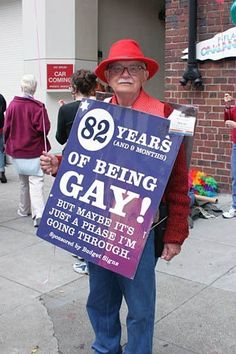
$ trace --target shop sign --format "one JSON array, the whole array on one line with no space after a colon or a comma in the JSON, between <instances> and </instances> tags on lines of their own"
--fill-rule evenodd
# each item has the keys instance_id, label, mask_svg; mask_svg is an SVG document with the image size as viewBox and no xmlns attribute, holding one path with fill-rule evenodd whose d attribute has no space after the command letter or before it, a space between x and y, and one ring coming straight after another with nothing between
<instances>
[{"instance_id":1,"label":"shop sign","mask_svg":"<svg viewBox=\"0 0 236 354\"><path fill-rule=\"evenodd\" d=\"M47 64L47 90L67 90L70 86L70 78L73 73L73 64Z\"/></svg>"},{"instance_id":2,"label":"shop sign","mask_svg":"<svg viewBox=\"0 0 236 354\"><path fill-rule=\"evenodd\" d=\"M208 40L202 41L197 43L196 50L196 54L197 60L203 61L206 60L218 60L231 57L236 57L236 27L233 27L224 32L216 34L215 36ZM188 59L188 47L182 53L185 55L180 58L184 59Z\"/></svg>"}]
</instances>

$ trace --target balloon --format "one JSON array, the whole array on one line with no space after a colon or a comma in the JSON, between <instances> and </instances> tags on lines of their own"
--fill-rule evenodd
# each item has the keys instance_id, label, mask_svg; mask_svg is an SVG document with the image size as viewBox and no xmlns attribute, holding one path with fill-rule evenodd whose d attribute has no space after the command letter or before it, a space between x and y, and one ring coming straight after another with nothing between
<instances>
[{"instance_id":1,"label":"balloon","mask_svg":"<svg viewBox=\"0 0 236 354\"><path fill-rule=\"evenodd\" d=\"M215 1L219 4L224 3L224 0L217 0Z\"/></svg>"},{"instance_id":2,"label":"balloon","mask_svg":"<svg viewBox=\"0 0 236 354\"><path fill-rule=\"evenodd\" d=\"M236 24L236 1L234 1L233 4L232 4L230 9L231 19L234 24Z\"/></svg>"}]
</instances>

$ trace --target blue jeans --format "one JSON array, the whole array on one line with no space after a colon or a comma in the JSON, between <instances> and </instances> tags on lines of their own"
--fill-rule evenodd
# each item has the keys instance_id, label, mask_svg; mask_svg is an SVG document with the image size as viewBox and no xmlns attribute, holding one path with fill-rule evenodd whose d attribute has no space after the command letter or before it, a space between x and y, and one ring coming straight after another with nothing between
<instances>
[{"instance_id":1,"label":"blue jeans","mask_svg":"<svg viewBox=\"0 0 236 354\"><path fill-rule=\"evenodd\" d=\"M119 312L121 306L123 295L128 307L128 313L126 321L128 337L128 341L123 354L152 354L152 346L154 325L156 289L155 278L155 268L156 262L154 248L154 232L151 231L148 238L134 279L132 280L117 274L91 263L89 265L90 292L87 303L87 311L96 336L95 340L92 346L94 350L94 354L118 354L122 353L120 345L121 333L121 326Z\"/></svg>"},{"instance_id":2,"label":"blue jeans","mask_svg":"<svg viewBox=\"0 0 236 354\"><path fill-rule=\"evenodd\" d=\"M0 133L0 172L4 172L5 170L5 161L4 146L3 137L3 133Z\"/></svg>"},{"instance_id":3,"label":"blue jeans","mask_svg":"<svg viewBox=\"0 0 236 354\"><path fill-rule=\"evenodd\" d=\"M235 210L236 208L236 143L233 143L232 147L231 162L231 167L232 185L232 206Z\"/></svg>"}]
</instances>

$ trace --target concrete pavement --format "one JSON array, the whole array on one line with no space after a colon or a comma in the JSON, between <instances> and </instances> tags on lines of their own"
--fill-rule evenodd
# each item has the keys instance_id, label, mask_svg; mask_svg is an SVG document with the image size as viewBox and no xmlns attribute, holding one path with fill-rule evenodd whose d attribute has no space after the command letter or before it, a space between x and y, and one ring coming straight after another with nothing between
<instances>
[{"instance_id":1,"label":"concrete pavement","mask_svg":"<svg viewBox=\"0 0 236 354\"><path fill-rule=\"evenodd\" d=\"M88 292L88 277L74 272L72 266L75 259L67 252L55 247L35 236L35 230L30 217L22 218L17 215L18 193L18 181L12 167L8 165L6 172L8 184L0 184L0 317L0 354L92 354L90 347L93 337L93 333L85 309L85 305ZM236 354L236 218L227 221L220 216L214 219L198 219L190 232L190 236L184 245L181 254L170 262L159 261L156 269L158 290L153 354ZM219 207L228 208L230 204L230 195L219 195ZM126 308L123 304L122 311L123 336L122 343L126 343L125 324ZM49 192L53 178L46 176L46 194Z\"/></svg>"}]
</instances>

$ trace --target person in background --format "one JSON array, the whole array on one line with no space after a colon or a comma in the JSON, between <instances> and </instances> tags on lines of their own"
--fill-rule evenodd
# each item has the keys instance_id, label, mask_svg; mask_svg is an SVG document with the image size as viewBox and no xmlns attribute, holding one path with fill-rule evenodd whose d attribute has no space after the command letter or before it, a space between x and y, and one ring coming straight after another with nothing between
<instances>
[{"instance_id":1,"label":"person in background","mask_svg":"<svg viewBox=\"0 0 236 354\"><path fill-rule=\"evenodd\" d=\"M223 212L222 216L227 219L232 218L236 216L236 106L233 107L231 106L232 102L232 98L227 92L224 97L225 104L224 119L226 127L229 127L231 130L232 149L231 156L231 167L232 189L232 204L229 210L224 212Z\"/></svg>"},{"instance_id":2,"label":"person in background","mask_svg":"<svg viewBox=\"0 0 236 354\"><path fill-rule=\"evenodd\" d=\"M5 175L5 162L4 143L3 129L4 123L4 113L6 110L6 101L4 97L0 93L0 179L1 183L7 183L7 179Z\"/></svg>"},{"instance_id":3,"label":"person in background","mask_svg":"<svg viewBox=\"0 0 236 354\"><path fill-rule=\"evenodd\" d=\"M6 111L4 130L6 149L6 153L14 159L31 159L39 157L44 149L49 150L50 144L46 137L50 128L50 123L47 112L43 103L34 99L34 95L37 87L37 82L33 75L27 74L22 77L21 83L22 97L16 96L10 103ZM41 220L42 214L45 206L43 193L44 179L43 172L40 176L31 176L19 174L20 188L20 199L17 214L23 218L31 214L34 221L34 226L38 227Z\"/></svg>"},{"instance_id":4,"label":"person in background","mask_svg":"<svg viewBox=\"0 0 236 354\"><path fill-rule=\"evenodd\" d=\"M82 98L89 98L95 96L95 91L97 83L97 79L96 75L92 72L84 69L80 69L75 72L71 77L71 93L73 97L74 101L69 103L66 103L62 100L59 101L60 107L58 114L57 127L56 135L56 139L59 143L63 145L67 142L73 122L75 118L76 114ZM73 256L78 259L78 262L75 262L73 266L74 271L81 274L88 274L88 269L87 262L84 261L84 259L76 256Z\"/></svg>"},{"instance_id":5,"label":"person in background","mask_svg":"<svg viewBox=\"0 0 236 354\"><path fill-rule=\"evenodd\" d=\"M153 354L152 348L154 325L156 289L155 281L156 277L155 270L157 259L155 255L155 233L153 229L149 233L134 279L132 280L89 262L89 271L90 291L87 303L87 309L90 320L95 333L95 340L92 346L95 354ZM159 66L156 61L144 55L138 43L131 39L123 39L114 43L110 49L108 58L102 61L95 70L97 77L109 85L114 93L111 99L111 103L163 117L167 115L165 104L147 94L143 88L144 83L153 77L157 71ZM164 247L161 258L168 261L181 252L181 245L189 234L188 222L189 208L188 185L188 172L184 147L182 143L162 200L167 206L169 212L164 238ZM123 297L124 297L128 307L127 324L127 343L123 351L120 344L121 334L120 309ZM55 155L45 153L40 157L42 169L47 173L53 173L57 171L59 162Z\"/></svg>"},{"instance_id":6,"label":"person in background","mask_svg":"<svg viewBox=\"0 0 236 354\"><path fill-rule=\"evenodd\" d=\"M88 70L81 69L76 71L71 77L71 93L75 101L68 103L64 103L60 102L61 106L58 113L57 127L56 136L57 141L62 145L63 145L67 142L71 128L79 106L82 98L89 98L95 95L95 90L97 82L97 78L95 74Z\"/></svg>"}]
</instances>

